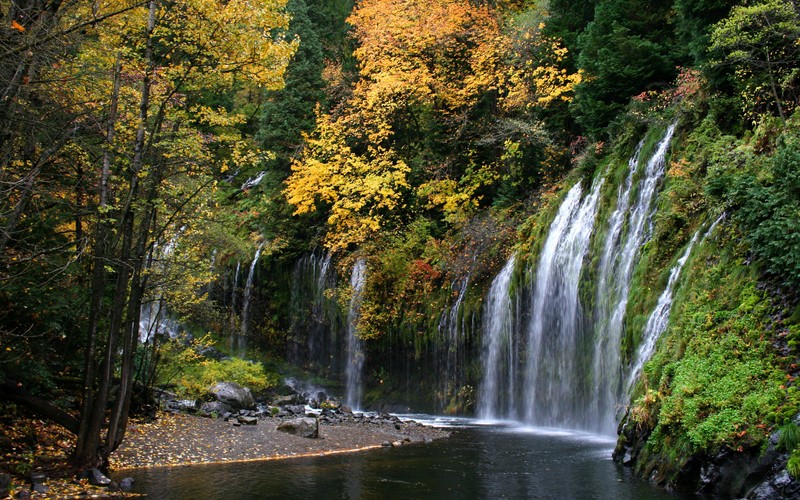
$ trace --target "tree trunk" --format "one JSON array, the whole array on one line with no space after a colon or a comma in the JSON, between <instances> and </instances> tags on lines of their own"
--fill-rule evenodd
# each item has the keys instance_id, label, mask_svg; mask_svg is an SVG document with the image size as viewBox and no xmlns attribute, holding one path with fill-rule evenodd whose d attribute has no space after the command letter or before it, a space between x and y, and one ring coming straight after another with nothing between
<instances>
[{"instance_id":1,"label":"tree trunk","mask_svg":"<svg viewBox=\"0 0 800 500\"><path fill-rule=\"evenodd\" d=\"M145 57L148 62L148 68L143 79L139 108L139 120L130 169L131 176L128 194L121 217L121 246L119 250L120 257L116 264L117 277L111 311L111 318L103 363L97 378L97 388L92 397L89 411L82 414L82 433L79 437L72 463L78 467L105 465L115 437L101 445L101 432L105 421L112 377L118 361L118 344L122 339L124 351L129 341L130 326L124 320L132 318L128 311L135 299L138 275L143 257L139 255L138 247L134 252L134 230L140 193L139 184L141 171L144 163L145 143L150 102L151 78L153 68L152 59L152 33L155 26L156 0L150 0L146 35L147 45ZM115 408L111 424L116 436L120 416ZM131 393L122 386L117 401L124 401L126 393ZM145 219L150 216L149 211L143 215Z\"/></svg>"}]
</instances>

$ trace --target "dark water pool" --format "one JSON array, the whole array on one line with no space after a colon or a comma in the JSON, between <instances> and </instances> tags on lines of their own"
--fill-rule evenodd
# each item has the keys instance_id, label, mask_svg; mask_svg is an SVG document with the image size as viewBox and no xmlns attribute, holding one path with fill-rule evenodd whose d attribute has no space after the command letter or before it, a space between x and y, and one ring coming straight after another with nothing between
<instances>
[{"instance_id":1,"label":"dark water pool","mask_svg":"<svg viewBox=\"0 0 800 500\"><path fill-rule=\"evenodd\" d=\"M452 438L428 444L378 450L346 455L236 464L144 469L123 474L135 478L134 491L159 499L258 499L262 498L343 499L545 499L643 499L676 498L634 477L629 469L614 463L610 458L613 445L612 439L564 432L537 430L501 425L476 425L467 421L456 422Z\"/></svg>"}]
</instances>

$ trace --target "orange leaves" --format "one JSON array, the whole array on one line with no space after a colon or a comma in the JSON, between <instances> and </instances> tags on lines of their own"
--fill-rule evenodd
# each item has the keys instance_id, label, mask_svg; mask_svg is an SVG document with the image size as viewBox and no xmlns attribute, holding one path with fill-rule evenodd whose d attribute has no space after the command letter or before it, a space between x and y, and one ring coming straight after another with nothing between
<instances>
[{"instance_id":1,"label":"orange leaves","mask_svg":"<svg viewBox=\"0 0 800 500\"><path fill-rule=\"evenodd\" d=\"M20 32L21 33L25 31L25 27L20 24L15 20L12 20L11 23L11 28L12 28Z\"/></svg>"}]
</instances>

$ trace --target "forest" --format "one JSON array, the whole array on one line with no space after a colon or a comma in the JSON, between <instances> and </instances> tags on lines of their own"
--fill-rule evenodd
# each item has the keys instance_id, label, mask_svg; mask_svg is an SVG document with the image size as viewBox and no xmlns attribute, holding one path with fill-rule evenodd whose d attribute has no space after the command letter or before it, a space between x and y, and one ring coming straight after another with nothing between
<instances>
[{"instance_id":1,"label":"forest","mask_svg":"<svg viewBox=\"0 0 800 500\"><path fill-rule=\"evenodd\" d=\"M199 398L215 382L233 381L265 395L279 391L286 377L313 380L354 408L497 418L618 435L616 457L642 477L670 489L701 489L710 464L748 464L747 481L764 480L765 455L794 483L800 479L800 294L800 3L792 0L123 0L0 0L0 420L9 427L25 415L56 423L71 436L65 459L73 471L104 466L124 441L131 421L153 412L159 389ZM1 471L23 476L35 463L34 443L0 455Z\"/></svg>"}]
</instances>

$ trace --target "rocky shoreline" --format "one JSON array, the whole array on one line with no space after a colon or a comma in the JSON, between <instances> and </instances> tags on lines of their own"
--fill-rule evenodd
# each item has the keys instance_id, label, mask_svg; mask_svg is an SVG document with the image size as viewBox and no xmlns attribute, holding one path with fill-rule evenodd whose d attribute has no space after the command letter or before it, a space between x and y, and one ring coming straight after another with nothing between
<instances>
[{"instance_id":1,"label":"rocky shoreline","mask_svg":"<svg viewBox=\"0 0 800 500\"><path fill-rule=\"evenodd\" d=\"M158 410L144 418L130 421L124 443L110 457L109 472L91 468L75 478L37 471L24 478L14 478L7 474L0 475L0 498L103 498L136 496L132 482L125 474L126 470L143 467L162 467L274 460L357 452L378 448L387 448L427 443L450 436L450 432L384 412L356 412L316 388L298 387L284 387L284 393L255 399L248 389L233 383L223 382L212 387L204 398L196 400L182 400L164 390L159 393Z\"/></svg>"},{"instance_id":2,"label":"rocky shoreline","mask_svg":"<svg viewBox=\"0 0 800 500\"><path fill-rule=\"evenodd\" d=\"M161 401L162 410L155 420L131 424L124 443L111 457L111 468L117 470L128 468L183 465L205 463L267 460L358 451L378 447L393 447L428 442L450 436L449 432L383 412L355 412L321 391L311 391L293 388L292 394L273 396L270 401L257 403L247 388L228 382L215 385L205 400L179 400L167 394Z\"/></svg>"},{"instance_id":3,"label":"rocky shoreline","mask_svg":"<svg viewBox=\"0 0 800 500\"><path fill-rule=\"evenodd\" d=\"M334 419L324 416L254 416L247 414L234 417L213 419L182 413L163 413L156 421L132 425L124 443L111 457L111 468L118 471L128 468L187 465L194 464L281 459L360 451L373 448L402 446L429 442L449 436L449 432L387 414L365 415L358 414L342 415ZM300 433L283 432L278 428L287 423L297 424L303 420L314 422L315 437L308 437Z\"/></svg>"}]
</instances>

